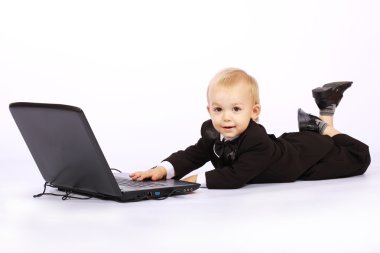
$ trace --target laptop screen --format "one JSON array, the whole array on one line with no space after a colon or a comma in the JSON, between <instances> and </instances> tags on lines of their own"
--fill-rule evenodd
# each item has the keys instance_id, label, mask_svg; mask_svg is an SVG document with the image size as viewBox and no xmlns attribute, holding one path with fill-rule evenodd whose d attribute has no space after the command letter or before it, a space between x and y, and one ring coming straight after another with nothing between
<instances>
[{"instance_id":1,"label":"laptop screen","mask_svg":"<svg viewBox=\"0 0 380 253\"><path fill-rule=\"evenodd\" d=\"M10 104L10 111L38 167L45 181L55 186L68 189L76 189L91 193L99 193L114 196L120 196L121 192L97 141L83 112L80 108L65 105L34 103L26 103L21 102Z\"/></svg>"}]
</instances>

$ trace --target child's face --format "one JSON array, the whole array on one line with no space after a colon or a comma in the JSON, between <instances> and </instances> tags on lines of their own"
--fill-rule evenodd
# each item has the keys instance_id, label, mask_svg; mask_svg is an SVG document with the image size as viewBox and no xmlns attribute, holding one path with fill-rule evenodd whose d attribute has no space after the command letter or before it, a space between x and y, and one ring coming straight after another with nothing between
<instances>
[{"instance_id":1,"label":"child's face","mask_svg":"<svg viewBox=\"0 0 380 253\"><path fill-rule=\"evenodd\" d=\"M209 87L208 98L208 104L207 108L212 120L213 125L218 132L228 139L237 137L247 129L251 118L258 118L260 111L260 105L256 104L256 105L253 104L250 86L244 83L238 83L230 87L222 87L215 85Z\"/></svg>"}]
</instances>

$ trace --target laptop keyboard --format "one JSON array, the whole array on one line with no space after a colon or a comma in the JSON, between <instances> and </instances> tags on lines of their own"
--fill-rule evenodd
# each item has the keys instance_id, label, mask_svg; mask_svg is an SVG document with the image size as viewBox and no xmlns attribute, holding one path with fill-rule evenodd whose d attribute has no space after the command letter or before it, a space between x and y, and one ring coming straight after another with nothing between
<instances>
[{"instance_id":1,"label":"laptop keyboard","mask_svg":"<svg viewBox=\"0 0 380 253\"><path fill-rule=\"evenodd\" d=\"M117 183L122 186L124 186L136 188L154 187L166 186L166 184L158 182L152 181L135 181L128 179L120 178L116 178Z\"/></svg>"}]
</instances>

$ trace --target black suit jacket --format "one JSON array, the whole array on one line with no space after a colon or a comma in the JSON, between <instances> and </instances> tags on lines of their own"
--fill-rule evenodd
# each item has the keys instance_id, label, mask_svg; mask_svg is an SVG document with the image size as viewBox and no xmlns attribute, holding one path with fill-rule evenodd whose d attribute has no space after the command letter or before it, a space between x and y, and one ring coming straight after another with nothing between
<instances>
[{"instance_id":1,"label":"black suit jacket","mask_svg":"<svg viewBox=\"0 0 380 253\"><path fill-rule=\"evenodd\" d=\"M203 165L210 160L216 169L206 172L206 182L208 188L221 188L226 189L239 188L250 183L291 182L298 179L310 168L324 157L333 148L334 144L331 138L312 132L307 132L287 133L278 138L273 135L268 135L264 127L253 121L251 121L246 131L242 134L236 158L232 163L226 163L216 156L213 149L215 141L220 138L220 134L214 129L211 120L204 122L201 128L201 137L196 144L191 146L184 150L174 153L165 160L169 162L174 166L175 174L175 178L179 179Z\"/></svg>"}]
</instances>

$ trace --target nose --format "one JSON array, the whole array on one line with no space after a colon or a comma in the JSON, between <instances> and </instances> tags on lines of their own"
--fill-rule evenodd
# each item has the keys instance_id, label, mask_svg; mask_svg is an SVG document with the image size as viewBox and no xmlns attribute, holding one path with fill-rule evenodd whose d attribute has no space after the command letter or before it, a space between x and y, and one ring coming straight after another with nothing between
<instances>
[{"instance_id":1,"label":"nose","mask_svg":"<svg viewBox=\"0 0 380 253\"><path fill-rule=\"evenodd\" d=\"M231 120L230 117L230 113L228 111L224 111L222 116L222 120L226 122L230 121Z\"/></svg>"}]
</instances>

